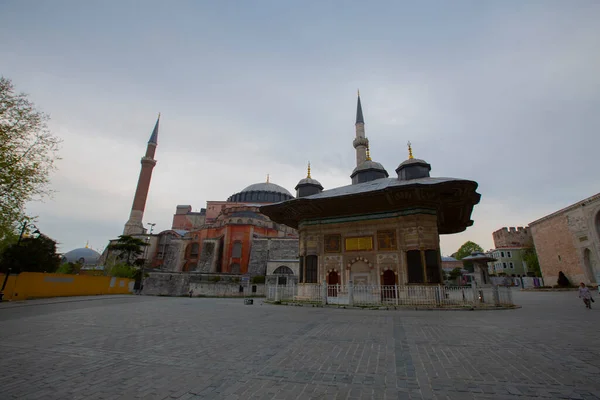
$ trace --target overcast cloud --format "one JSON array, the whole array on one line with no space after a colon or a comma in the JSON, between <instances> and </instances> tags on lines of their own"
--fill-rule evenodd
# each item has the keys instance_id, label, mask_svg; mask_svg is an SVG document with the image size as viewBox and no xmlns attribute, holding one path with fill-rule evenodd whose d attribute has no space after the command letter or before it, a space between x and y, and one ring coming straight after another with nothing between
<instances>
[{"instance_id":1,"label":"overcast cloud","mask_svg":"<svg viewBox=\"0 0 600 400\"><path fill-rule=\"evenodd\" d=\"M155 230L169 229L176 204L190 204L198 210L209 200L223 200L250 184L263 181L267 176L290 191L306 173L306 162L311 160L312 174L326 189L348 184L356 158L353 147L356 88L360 88L372 159L381 162L392 176L397 165L407 158L406 141L413 142L415 156L431 162L433 175L477 180L482 197L473 214L474 226L459 234L442 237L442 252L449 255L468 239L492 249L492 231L505 226L521 226L599 191L598 154L600 132L600 1L372 1L217 1L62 1L44 2L5 0L0 1L0 74L12 79L18 90L27 92L40 108L51 115L51 129L64 140L58 172L51 178L56 194L51 200L28 205L41 230L60 242L62 252L89 243L99 250L121 233L130 211L142 156L159 110L162 116L154 171L144 221L157 223Z\"/></svg>"}]
</instances>

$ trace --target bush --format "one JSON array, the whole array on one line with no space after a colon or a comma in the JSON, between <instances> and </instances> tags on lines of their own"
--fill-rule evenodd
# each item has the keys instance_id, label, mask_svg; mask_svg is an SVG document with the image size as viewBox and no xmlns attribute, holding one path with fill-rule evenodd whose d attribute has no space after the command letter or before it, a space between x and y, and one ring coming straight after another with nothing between
<instances>
[{"instance_id":1,"label":"bush","mask_svg":"<svg viewBox=\"0 0 600 400\"><path fill-rule=\"evenodd\" d=\"M253 278L252 276L251 283L254 284L264 284L265 282L265 276L254 276Z\"/></svg>"},{"instance_id":2,"label":"bush","mask_svg":"<svg viewBox=\"0 0 600 400\"><path fill-rule=\"evenodd\" d=\"M140 272L138 269L124 263L115 264L109 271L107 275L114 277L135 279Z\"/></svg>"},{"instance_id":3,"label":"bush","mask_svg":"<svg viewBox=\"0 0 600 400\"><path fill-rule=\"evenodd\" d=\"M557 283L559 287L570 287L571 285L568 279L562 271L559 271L559 275L558 278Z\"/></svg>"},{"instance_id":4,"label":"bush","mask_svg":"<svg viewBox=\"0 0 600 400\"><path fill-rule=\"evenodd\" d=\"M79 264L68 262L70 263L64 263L60 265L56 272L56 273L63 274L78 274L81 268L81 265Z\"/></svg>"}]
</instances>

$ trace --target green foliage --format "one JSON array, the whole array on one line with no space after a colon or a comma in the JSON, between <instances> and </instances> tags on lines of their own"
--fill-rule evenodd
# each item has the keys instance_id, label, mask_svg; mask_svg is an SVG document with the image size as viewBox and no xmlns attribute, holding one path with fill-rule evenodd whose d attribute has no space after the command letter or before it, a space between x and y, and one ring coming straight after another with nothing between
<instances>
[{"instance_id":1,"label":"green foliage","mask_svg":"<svg viewBox=\"0 0 600 400\"><path fill-rule=\"evenodd\" d=\"M41 234L37 237L26 237L22 239L20 243L16 243L8 246L0 256L0 272L6 272L10 267L12 273L29 272L47 272L51 273L56 271L60 264L60 257L56 252L56 242L47 236Z\"/></svg>"},{"instance_id":2,"label":"green foliage","mask_svg":"<svg viewBox=\"0 0 600 400\"><path fill-rule=\"evenodd\" d=\"M60 265L58 269L57 268L56 273L67 274L78 274L82 266L81 264L77 263L67 262L69 263L64 263Z\"/></svg>"},{"instance_id":3,"label":"green foliage","mask_svg":"<svg viewBox=\"0 0 600 400\"><path fill-rule=\"evenodd\" d=\"M109 271L108 270L108 275L113 277L124 278L136 279L142 273L139 269L125 263L118 263L111 267Z\"/></svg>"},{"instance_id":4,"label":"green foliage","mask_svg":"<svg viewBox=\"0 0 600 400\"><path fill-rule=\"evenodd\" d=\"M25 218L25 204L30 201L38 200L51 194L49 187L49 176L55 168L54 162L59 159L58 154L60 140L51 134L47 126L48 116L37 110L32 102L22 93L17 94L11 81L0 76L0 250L5 249L16 241L16 233L18 229L18 222Z\"/></svg>"},{"instance_id":5,"label":"green foliage","mask_svg":"<svg viewBox=\"0 0 600 400\"><path fill-rule=\"evenodd\" d=\"M531 247L523 252L522 259L526 262L527 266L528 272L533 272L537 277L541 277L541 270L539 262L535 248Z\"/></svg>"},{"instance_id":6,"label":"green foliage","mask_svg":"<svg viewBox=\"0 0 600 400\"><path fill-rule=\"evenodd\" d=\"M251 280L251 283L254 284L264 284L265 282L266 277L264 276L253 276Z\"/></svg>"},{"instance_id":7,"label":"green foliage","mask_svg":"<svg viewBox=\"0 0 600 400\"><path fill-rule=\"evenodd\" d=\"M211 276L210 278L210 281L214 282L218 282L221 281L221 276L217 276L219 275L215 276Z\"/></svg>"},{"instance_id":8,"label":"green foliage","mask_svg":"<svg viewBox=\"0 0 600 400\"><path fill-rule=\"evenodd\" d=\"M461 268L457 267L456 266L449 274L449 279L454 280L462 276Z\"/></svg>"},{"instance_id":9,"label":"green foliage","mask_svg":"<svg viewBox=\"0 0 600 400\"><path fill-rule=\"evenodd\" d=\"M139 257L144 251L144 247L149 245L144 240L128 235L120 235L118 239L115 243L109 245L108 248L109 250L114 251L118 253L117 258L123 261L130 266L134 264Z\"/></svg>"},{"instance_id":10,"label":"green foliage","mask_svg":"<svg viewBox=\"0 0 600 400\"><path fill-rule=\"evenodd\" d=\"M483 248L477 244L471 241L468 241L462 245L455 254L456 254L456 259L461 260L465 257L469 256L470 255L474 252L483 252Z\"/></svg>"}]
</instances>

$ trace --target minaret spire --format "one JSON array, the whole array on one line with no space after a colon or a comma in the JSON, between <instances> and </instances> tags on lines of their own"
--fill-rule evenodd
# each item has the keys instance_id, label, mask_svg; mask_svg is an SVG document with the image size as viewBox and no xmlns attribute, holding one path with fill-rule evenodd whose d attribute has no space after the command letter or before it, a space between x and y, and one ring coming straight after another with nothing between
<instances>
[{"instance_id":1,"label":"minaret spire","mask_svg":"<svg viewBox=\"0 0 600 400\"><path fill-rule=\"evenodd\" d=\"M155 126L153 130L150 138L148 142L148 143L152 143L156 145L157 145L158 131L159 129L160 113L159 111L158 116Z\"/></svg>"},{"instance_id":2,"label":"minaret spire","mask_svg":"<svg viewBox=\"0 0 600 400\"><path fill-rule=\"evenodd\" d=\"M357 94L357 99L358 97L357 104L356 123L360 123L364 124L364 121L362 109L360 97L360 92L358 89Z\"/></svg>"},{"instance_id":3,"label":"minaret spire","mask_svg":"<svg viewBox=\"0 0 600 400\"><path fill-rule=\"evenodd\" d=\"M141 158L141 168L136 190L132 207L129 219L125 225L123 235L137 235L146 233L142 222L153 169L157 162L154 158L157 145L158 132L159 128L160 112L148 143L145 156Z\"/></svg>"},{"instance_id":4,"label":"minaret spire","mask_svg":"<svg viewBox=\"0 0 600 400\"><path fill-rule=\"evenodd\" d=\"M365 161L367 160L367 155L366 151L369 143L367 138L365 137L364 122L361 101L360 97L360 93L358 90L357 95L357 110L356 117L355 130L356 136L353 142L353 145L356 150L356 158L357 166L361 165Z\"/></svg>"}]
</instances>

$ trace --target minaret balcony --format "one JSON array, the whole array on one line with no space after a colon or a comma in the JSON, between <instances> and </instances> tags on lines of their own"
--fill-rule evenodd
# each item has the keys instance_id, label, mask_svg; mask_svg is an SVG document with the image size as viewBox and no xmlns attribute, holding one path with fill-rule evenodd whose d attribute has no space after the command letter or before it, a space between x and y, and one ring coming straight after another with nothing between
<instances>
[{"instance_id":1,"label":"minaret balcony","mask_svg":"<svg viewBox=\"0 0 600 400\"><path fill-rule=\"evenodd\" d=\"M367 147L368 147L369 141L366 137L356 137L353 141L353 145L355 149L360 146Z\"/></svg>"}]
</instances>

